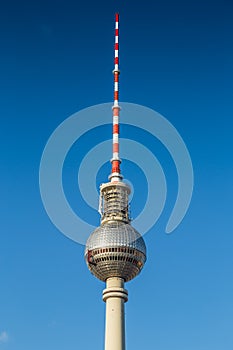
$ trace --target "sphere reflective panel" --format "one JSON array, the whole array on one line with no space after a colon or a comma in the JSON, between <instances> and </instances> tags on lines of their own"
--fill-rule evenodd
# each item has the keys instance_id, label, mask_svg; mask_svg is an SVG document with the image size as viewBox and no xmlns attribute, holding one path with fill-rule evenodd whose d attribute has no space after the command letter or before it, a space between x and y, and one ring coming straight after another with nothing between
<instances>
[{"instance_id":1,"label":"sphere reflective panel","mask_svg":"<svg viewBox=\"0 0 233 350\"><path fill-rule=\"evenodd\" d=\"M85 252L85 259L89 269L97 278L103 281L111 277L120 277L127 281L131 280L139 274L145 263L146 259L146 247L142 236L129 224L118 221L110 221L100 226L92 233L87 241Z\"/></svg>"}]
</instances>

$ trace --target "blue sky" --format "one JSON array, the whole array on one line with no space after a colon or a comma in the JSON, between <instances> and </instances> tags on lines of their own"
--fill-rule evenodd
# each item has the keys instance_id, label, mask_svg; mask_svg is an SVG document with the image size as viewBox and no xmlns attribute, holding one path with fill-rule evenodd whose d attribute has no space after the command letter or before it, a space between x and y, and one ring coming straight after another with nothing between
<instances>
[{"instance_id":1,"label":"blue sky","mask_svg":"<svg viewBox=\"0 0 233 350\"><path fill-rule=\"evenodd\" d=\"M0 299L0 350L63 350L103 348L104 324L104 306L100 296L104 285L88 272L83 257L83 247L66 238L51 223L41 201L39 187L39 164L44 147L50 135L59 124L72 114L86 107L112 101L113 38L114 12L120 11L120 100L140 104L158 111L174 125L184 139L192 158L195 180L193 198L188 212L180 226L169 236L164 231L177 191L177 180L172 163L160 145L155 144L152 150L161 162L168 179L168 196L165 209L156 225L144 236L148 250L148 260L140 277L128 283L129 301L126 305L127 349L194 350L229 350L233 349L232 324L233 320L232 245L233 214L232 209L232 83L233 79L232 56L232 4L228 1L148 1L130 1L119 4L115 1L22 1L3 2L0 6L0 83L1 147L2 153L1 172ZM66 175L67 194L76 207L71 185L75 185L72 164L76 156L74 148ZM134 211L139 210L144 196L140 196L141 184L136 180L144 178L139 173L138 177L134 176L135 185ZM123 168L128 176L135 169L129 161ZM106 164L102 170L104 183L110 170ZM98 226L98 216L92 218Z\"/></svg>"}]
</instances>

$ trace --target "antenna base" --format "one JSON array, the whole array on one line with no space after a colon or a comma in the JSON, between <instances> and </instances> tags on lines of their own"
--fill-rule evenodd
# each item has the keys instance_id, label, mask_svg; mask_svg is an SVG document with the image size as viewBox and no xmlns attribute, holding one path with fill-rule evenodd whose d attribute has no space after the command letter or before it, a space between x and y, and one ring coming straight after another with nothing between
<instances>
[{"instance_id":1,"label":"antenna base","mask_svg":"<svg viewBox=\"0 0 233 350\"><path fill-rule=\"evenodd\" d=\"M123 177L120 173L116 172L114 172L110 174L108 178L111 182L118 182L122 180L123 178Z\"/></svg>"}]
</instances>

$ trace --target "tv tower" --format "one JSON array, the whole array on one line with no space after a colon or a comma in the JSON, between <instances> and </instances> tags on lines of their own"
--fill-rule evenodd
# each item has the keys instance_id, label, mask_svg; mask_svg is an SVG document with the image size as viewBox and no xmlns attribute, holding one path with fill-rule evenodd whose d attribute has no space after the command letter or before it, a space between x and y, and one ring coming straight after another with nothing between
<instances>
[{"instance_id":1,"label":"tv tower","mask_svg":"<svg viewBox=\"0 0 233 350\"><path fill-rule=\"evenodd\" d=\"M112 108L113 120L113 155L111 160L112 168L109 178L109 182L105 183L100 186L100 200L99 210L101 217L101 224L90 236L87 241L85 251L85 259L89 269L93 275L106 283L106 289L103 290L103 299L106 303L105 345L105 350L125 350L125 333L124 304L128 299L128 293L124 286L125 282L129 281L138 275L144 266L146 259L146 247L142 236L131 226L128 208L128 197L131 191L129 186L123 182L123 178L120 171L119 144L119 117L120 107L118 102L119 98L119 90L118 86L119 80L119 14L115 14L115 54L113 76L114 74L114 103Z\"/></svg>"}]
</instances>

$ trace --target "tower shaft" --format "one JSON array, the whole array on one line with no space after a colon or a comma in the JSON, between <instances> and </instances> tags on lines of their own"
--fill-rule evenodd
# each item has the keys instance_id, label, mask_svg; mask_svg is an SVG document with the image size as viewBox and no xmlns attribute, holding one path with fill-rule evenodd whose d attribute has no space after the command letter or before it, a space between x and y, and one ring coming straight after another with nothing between
<instances>
[{"instance_id":1,"label":"tower shaft","mask_svg":"<svg viewBox=\"0 0 233 350\"><path fill-rule=\"evenodd\" d=\"M125 329L124 308L124 304L128 299L128 292L124 288L124 280L121 278L114 277L107 279L106 284L106 288L103 292L103 299L106 303L106 308L105 341L105 350L125 350Z\"/></svg>"}]
</instances>

